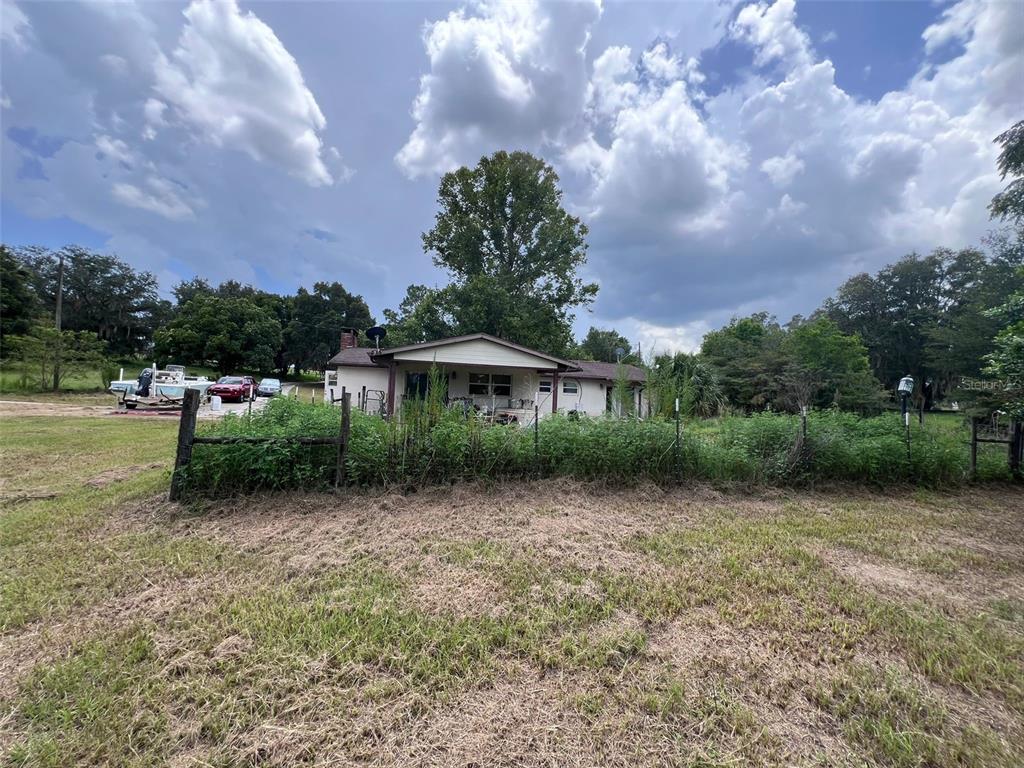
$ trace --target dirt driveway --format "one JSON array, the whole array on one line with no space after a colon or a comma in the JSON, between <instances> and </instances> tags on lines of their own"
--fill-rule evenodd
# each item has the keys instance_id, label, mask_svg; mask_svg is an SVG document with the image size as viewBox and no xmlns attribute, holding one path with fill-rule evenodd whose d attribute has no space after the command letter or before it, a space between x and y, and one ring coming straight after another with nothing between
<instances>
[{"instance_id":1,"label":"dirt driveway","mask_svg":"<svg viewBox=\"0 0 1024 768\"><path fill-rule=\"evenodd\" d=\"M177 418L180 412L171 410L159 412L117 410L112 396L110 405L63 403L8 400L0 400L0 418L8 417L45 416L76 417L101 417L108 416L120 418ZM227 413L247 413L249 408L249 403L222 403L220 413L211 410L208 404L201 405L199 413L199 419L210 419L219 418ZM266 406L268 398L259 398L251 404L254 412L261 410ZM285 387L285 397L291 388Z\"/></svg>"}]
</instances>

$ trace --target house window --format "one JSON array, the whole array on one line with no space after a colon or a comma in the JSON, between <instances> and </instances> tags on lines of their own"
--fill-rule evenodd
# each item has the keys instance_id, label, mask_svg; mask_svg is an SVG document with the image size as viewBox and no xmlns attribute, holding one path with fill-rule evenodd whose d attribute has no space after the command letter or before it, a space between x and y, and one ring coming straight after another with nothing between
<instances>
[{"instance_id":1,"label":"house window","mask_svg":"<svg viewBox=\"0 0 1024 768\"><path fill-rule=\"evenodd\" d=\"M474 395L510 397L512 386L512 376L507 374L470 373L468 381L469 394Z\"/></svg>"},{"instance_id":2,"label":"house window","mask_svg":"<svg viewBox=\"0 0 1024 768\"><path fill-rule=\"evenodd\" d=\"M574 380L563 380L562 385L562 393L574 395L578 394L578 382Z\"/></svg>"},{"instance_id":3,"label":"house window","mask_svg":"<svg viewBox=\"0 0 1024 768\"><path fill-rule=\"evenodd\" d=\"M552 381L549 379L541 379L539 383L538 392L541 393L550 393L552 390Z\"/></svg>"}]
</instances>

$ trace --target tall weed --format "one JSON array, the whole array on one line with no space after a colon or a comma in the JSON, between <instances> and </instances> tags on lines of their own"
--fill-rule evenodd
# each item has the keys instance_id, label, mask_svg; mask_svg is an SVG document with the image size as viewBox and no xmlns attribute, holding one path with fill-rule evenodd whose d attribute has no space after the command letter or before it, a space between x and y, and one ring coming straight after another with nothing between
<instances>
[{"instance_id":1,"label":"tall weed","mask_svg":"<svg viewBox=\"0 0 1024 768\"><path fill-rule=\"evenodd\" d=\"M909 456L904 426L895 415L867 418L833 411L810 414L805 438L798 417L781 414L724 417L710 426L708 422L685 424L678 452L675 445L675 425L672 421L552 416L541 421L535 437L533 426L487 426L475 417L426 405L391 421L354 411L346 467L347 483L362 486L385 485L416 486L471 480L560 476L622 484L644 479L665 483L690 480L795 485L834 481L881 485L905 482L941 487L965 481L969 464L965 430L941 421L912 426ZM334 446L304 446L284 441L249 445L196 445L185 479L187 488L196 495L224 496L266 489L323 488L333 483L336 455ZM340 415L338 408L283 399L272 400L264 411L248 416L229 415L215 425L203 426L202 433L229 436L334 436L339 433ZM980 474L986 479L1007 477L997 457L984 456Z\"/></svg>"}]
</instances>

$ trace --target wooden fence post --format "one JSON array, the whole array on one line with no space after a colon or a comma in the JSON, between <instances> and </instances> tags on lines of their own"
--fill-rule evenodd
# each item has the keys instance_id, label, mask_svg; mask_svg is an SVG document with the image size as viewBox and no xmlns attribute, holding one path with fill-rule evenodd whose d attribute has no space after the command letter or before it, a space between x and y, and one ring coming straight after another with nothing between
<instances>
[{"instance_id":1,"label":"wooden fence post","mask_svg":"<svg viewBox=\"0 0 1024 768\"><path fill-rule=\"evenodd\" d=\"M183 405L179 427L179 432L174 469L172 474L169 499L173 501L179 500L182 480L181 475L183 469L190 463L200 397L198 390L187 388L184 393Z\"/></svg>"},{"instance_id":2,"label":"wooden fence post","mask_svg":"<svg viewBox=\"0 0 1024 768\"><path fill-rule=\"evenodd\" d=\"M346 483L346 464L351 425L351 393L346 392L344 387L342 393L342 412L335 477L335 489L340 487Z\"/></svg>"}]
</instances>

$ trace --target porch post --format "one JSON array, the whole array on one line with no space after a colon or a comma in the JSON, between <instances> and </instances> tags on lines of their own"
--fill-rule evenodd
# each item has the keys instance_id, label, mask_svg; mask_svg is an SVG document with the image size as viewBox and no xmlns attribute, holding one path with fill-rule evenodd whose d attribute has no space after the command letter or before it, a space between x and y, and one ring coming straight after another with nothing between
<instances>
[{"instance_id":1,"label":"porch post","mask_svg":"<svg viewBox=\"0 0 1024 768\"><path fill-rule=\"evenodd\" d=\"M389 418L393 417L395 405L395 394L397 367L397 362L393 361L389 364L388 374L387 395L387 410Z\"/></svg>"},{"instance_id":2,"label":"porch post","mask_svg":"<svg viewBox=\"0 0 1024 768\"><path fill-rule=\"evenodd\" d=\"M559 384L558 368L553 371L552 382L552 390L551 394L552 406L552 413L557 414L557 408Z\"/></svg>"}]
</instances>

